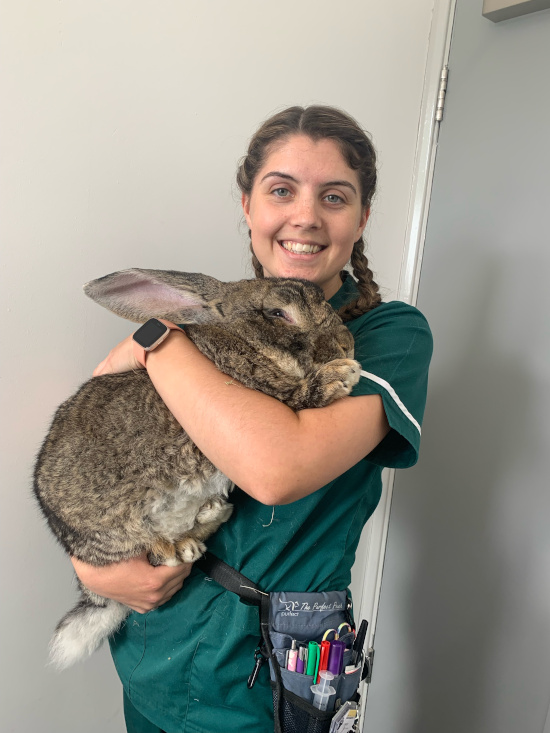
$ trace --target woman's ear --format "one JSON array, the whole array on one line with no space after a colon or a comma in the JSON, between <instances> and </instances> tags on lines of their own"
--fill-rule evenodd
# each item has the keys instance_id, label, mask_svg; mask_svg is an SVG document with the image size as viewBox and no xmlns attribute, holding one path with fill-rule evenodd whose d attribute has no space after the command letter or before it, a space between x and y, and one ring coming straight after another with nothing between
<instances>
[{"instance_id":1,"label":"woman's ear","mask_svg":"<svg viewBox=\"0 0 550 733\"><path fill-rule=\"evenodd\" d=\"M244 215L248 225L249 229L251 229L250 208L250 196L244 193L243 192L241 199L242 206Z\"/></svg>"},{"instance_id":2,"label":"woman's ear","mask_svg":"<svg viewBox=\"0 0 550 733\"><path fill-rule=\"evenodd\" d=\"M371 212L370 206L362 212L362 213L358 229L358 233L354 241L357 241L362 235L369 217Z\"/></svg>"}]
</instances>

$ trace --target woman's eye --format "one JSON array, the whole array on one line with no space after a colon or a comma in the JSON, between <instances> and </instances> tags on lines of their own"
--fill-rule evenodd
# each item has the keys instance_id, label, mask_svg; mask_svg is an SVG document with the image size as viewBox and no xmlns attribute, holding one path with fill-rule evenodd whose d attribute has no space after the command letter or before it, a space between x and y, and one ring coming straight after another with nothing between
<instances>
[{"instance_id":1,"label":"woman's eye","mask_svg":"<svg viewBox=\"0 0 550 733\"><path fill-rule=\"evenodd\" d=\"M342 203L343 201L342 197L339 196L335 194L327 194L325 198L327 199L329 203Z\"/></svg>"},{"instance_id":2,"label":"woman's eye","mask_svg":"<svg viewBox=\"0 0 550 733\"><path fill-rule=\"evenodd\" d=\"M272 193L276 195L278 197L286 197L290 195L290 193L288 189L283 187L279 187L273 190L272 189Z\"/></svg>"}]
</instances>

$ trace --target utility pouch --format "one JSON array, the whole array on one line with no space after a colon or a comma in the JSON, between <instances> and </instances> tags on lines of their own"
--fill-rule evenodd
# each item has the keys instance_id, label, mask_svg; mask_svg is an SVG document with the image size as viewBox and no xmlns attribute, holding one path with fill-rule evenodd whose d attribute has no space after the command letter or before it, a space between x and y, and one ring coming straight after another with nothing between
<instances>
[{"instance_id":1,"label":"utility pouch","mask_svg":"<svg viewBox=\"0 0 550 733\"><path fill-rule=\"evenodd\" d=\"M344 671L350 666L355 635L346 625L354 626L351 615L351 602L345 590L314 593L284 592L264 593L251 581L211 554L207 553L196 564L210 577L227 589L238 594L243 602L258 605L260 613L261 641L255 653L256 664L248 682L249 688L253 685L259 670L265 660L269 660L274 710L274 733L329 733L331 722L339 705L349 700L359 701L358 688L361 679L362 659L357 660L352 671ZM348 631L338 637L345 645L340 671L329 684L335 690L326 701L326 710L321 710L314 705L314 694L310 687L315 684L315 675L293 671L286 668L285 660L294 640L298 644L306 645L310 642L320 643L328 630L336 630L343 625Z\"/></svg>"}]
</instances>

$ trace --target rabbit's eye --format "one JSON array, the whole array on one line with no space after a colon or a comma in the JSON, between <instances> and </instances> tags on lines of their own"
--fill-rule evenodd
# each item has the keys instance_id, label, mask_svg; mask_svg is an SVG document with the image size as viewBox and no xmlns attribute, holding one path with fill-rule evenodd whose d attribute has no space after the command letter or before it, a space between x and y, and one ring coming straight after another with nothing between
<instances>
[{"instance_id":1,"label":"rabbit's eye","mask_svg":"<svg viewBox=\"0 0 550 733\"><path fill-rule=\"evenodd\" d=\"M290 323L295 323L288 313L281 309L270 309L264 311L265 317L272 319L282 319Z\"/></svg>"}]
</instances>

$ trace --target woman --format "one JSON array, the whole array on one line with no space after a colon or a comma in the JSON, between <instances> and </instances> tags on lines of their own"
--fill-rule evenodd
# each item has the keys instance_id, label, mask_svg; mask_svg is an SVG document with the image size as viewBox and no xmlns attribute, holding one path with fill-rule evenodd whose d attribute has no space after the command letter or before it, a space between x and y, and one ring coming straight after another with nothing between
<instances>
[{"instance_id":1,"label":"woman","mask_svg":"<svg viewBox=\"0 0 550 733\"><path fill-rule=\"evenodd\" d=\"M401 302L383 303L363 252L363 235L376 183L375 154L370 141L354 120L334 108L314 106L284 110L264 123L253 138L238 172L244 214L249 227L256 277L299 277L320 284L328 301L342 315L355 339L356 357L362 364L362 377L350 396L323 408L295 412L267 395L230 384L181 331L172 331L168 339L147 357L147 371L165 403L202 451L238 486L231 495L235 508L232 518L209 541L209 550L266 590L318 591L346 589L362 527L373 512L380 497L382 466L406 467L416 463L432 342L427 322L417 310ZM73 561L78 574L87 587L136 609L111 644L116 666L124 685L127 726L130 733L271 731L273 715L268 670L264 667L252 691L246 687L259 637L258 612L190 566L151 568L145 556L105 568L95 568ZM97 368L94 375L138 368L130 337L117 346ZM351 259L355 280L342 270Z\"/></svg>"}]
</instances>

